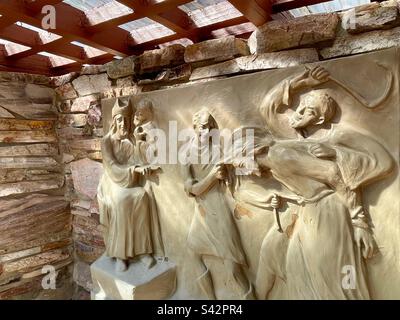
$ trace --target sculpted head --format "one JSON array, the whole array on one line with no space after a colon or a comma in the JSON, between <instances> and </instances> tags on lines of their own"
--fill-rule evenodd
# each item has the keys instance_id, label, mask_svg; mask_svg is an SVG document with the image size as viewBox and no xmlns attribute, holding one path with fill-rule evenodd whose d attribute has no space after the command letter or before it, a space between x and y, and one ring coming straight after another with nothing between
<instances>
[{"instance_id":1,"label":"sculpted head","mask_svg":"<svg viewBox=\"0 0 400 320\"><path fill-rule=\"evenodd\" d=\"M336 101L323 90L314 90L304 96L301 100L299 105L293 114L289 121L291 127L297 129L302 129L313 126L320 125L325 123L329 123L335 114L336 113L337 105Z\"/></svg>"},{"instance_id":2,"label":"sculpted head","mask_svg":"<svg viewBox=\"0 0 400 320\"><path fill-rule=\"evenodd\" d=\"M134 122L135 126L139 126L153 120L154 114L153 104L151 100L147 99L143 99L141 100L140 100L136 107L136 111L134 117Z\"/></svg>"},{"instance_id":3,"label":"sculpted head","mask_svg":"<svg viewBox=\"0 0 400 320\"><path fill-rule=\"evenodd\" d=\"M111 130L114 135L117 139L123 139L127 138L131 131L130 121L131 117L131 109L128 100L117 99L112 110L112 123Z\"/></svg>"},{"instance_id":4,"label":"sculpted head","mask_svg":"<svg viewBox=\"0 0 400 320\"><path fill-rule=\"evenodd\" d=\"M193 127L196 133L199 137L204 137L208 135L210 131L214 129L218 129L218 126L215 119L208 110L207 108L203 108L194 114L192 119Z\"/></svg>"}]
</instances>

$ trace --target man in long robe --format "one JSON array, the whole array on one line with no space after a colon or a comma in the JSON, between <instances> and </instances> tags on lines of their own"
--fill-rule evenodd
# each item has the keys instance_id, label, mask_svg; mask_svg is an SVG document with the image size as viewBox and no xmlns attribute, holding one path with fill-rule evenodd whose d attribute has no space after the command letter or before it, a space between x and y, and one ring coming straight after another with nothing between
<instances>
[{"instance_id":1,"label":"man in long robe","mask_svg":"<svg viewBox=\"0 0 400 320\"><path fill-rule=\"evenodd\" d=\"M185 168L185 190L189 196L194 197L196 201L196 207L189 231L188 238L188 245L196 255L197 263L193 271L198 275L197 282L208 299L216 299L214 284L212 279L220 276L210 262L210 258L217 258L224 267L224 271L229 279L230 286L228 290L238 299L253 299L254 297L251 284L245 274L244 269L247 265L245 255L238 230L234 220L233 213L226 196L227 189L224 181L226 173L223 164L219 163L221 158L219 138L215 144L214 138L210 141L210 131L218 129L216 121L206 109L202 109L193 116L193 125L198 136L190 142L187 149L190 161Z\"/></svg>"},{"instance_id":2,"label":"man in long robe","mask_svg":"<svg viewBox=\"0 0 400 320\"><path fill-rule=\"evenodd\" d=\"M275 142L267 146L267 152L261 153L256 160L262 166L270 169L273 177L299 197L298 217L291 227L290 239L274 230L269 232L264 240L261 251L257 280L259 298L265 299L272 288L276 276L282 277L286 282L289 299L370 299L364 258L371 258L374 250L374 243L371 223L363 207L361 197L361 187L388 174L392 167L392 160L388 152L374 139L352 130L340 130L330 123L336 111L336 102L324 91L313 91L305 96L290 118L284 111L292 106L293 96L302 90L315 87L329 80L329 73L322 68L318 67L293 78L281 82L266 95L260 107L260 111ZM352 281L355 289L351 290L342 285L344 275L342 270L354 270Z\"/></svg>"},{"instance_id":3,"label":"man in long robe","mask_svg":"<svg viewBox=\"0 0 400 320\"><path fill-rule=\"evenodd\" d=\"M150 268L155 262L153 255L163 256L163 248L157 213L154 204L154 200L146 185L146 176L152 173L152 168L142 163L140 154L132 134L131 119L132 114L129 103L118 99L112 111L112 125L109 131L102 140L102 149L104 172L98 188L98 198L100 210L100 222L104 229L104 237L107 256L117 259L116 268L119 272L127 269L129 260L137 257Z\"/></svg>"}]
</instances>

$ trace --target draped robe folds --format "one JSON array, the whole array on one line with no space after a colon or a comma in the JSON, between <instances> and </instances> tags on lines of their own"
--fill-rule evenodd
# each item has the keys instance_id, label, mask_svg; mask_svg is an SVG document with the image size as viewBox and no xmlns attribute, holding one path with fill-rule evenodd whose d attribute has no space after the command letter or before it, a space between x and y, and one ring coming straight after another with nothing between
<instances>
[{"instance_id":1,"label":"draped robe folds","mask_svg":"<svg viewBox=\"0 0 400 320\"><path fill-rule=\"evenodd\" d=\"M242 265L247 265L239 233L235 224L233 216L233 211L229 202L227 194L229 191L223 181L217 181L204 193L196 197L196 207L190 227L188 237L188 246L195 252L200 255L209 255L229 260ZM188 154L201 157L206 155L203 159L208 160L209 155L212 159L205 164L199 163L193 163L189 165L191 175L190 179L194 181L199 181L206 177L218 161L221 151L218 146L214 146L213 149L208 149L208 144L205 144L202 148L193 140L188 147Z\"/></svg>"},{"instance_id":2,"label":"draped robe folds","mask_svg":"<svg viewBox=\"0 0 400 320\"><path fill-rule=\"evenodd\" d=\"M107 256L125 259L133 258L142 254L151 254L159 256L163 256L163 249L156 206L149 181L144 181L143 177L133 170L141 165L140 154L136 144L131 139L118 140L112 137L110 133L103 138L102 148L104 172L98 188L98 198L100 209L100 222L104 229L104 238Z\"/></svg>"},{"instance_id":3,"label":"draped robe folds","mask_svg":"<svg viewBox=\"0 0 400 320\"><path fill-rule=\"evenodd\" d=\"M305 202L297 207L297 218L288 240L285 234L269 232L263 242L260 259L257 281L269 278L262 276L263 272L272 272L284 278L287 285L288 299L370 299L365 263L360 250L354 242L354 228L351 220L363 211L359 187L386 175L391 170L392 160L387 151L377 142L369 137L354 131L340 131L334 128L322 139L295 139L292 134L288 140L278 140L268 151L267 160L272 176ZM261 109L268 118L268 124L275 123L270 129L278 137L288 137L288 126L278 134L279 126L272 120L281 105L288 105L290 99L288 86L290 82L286 81L272 90L264 101L266 102ZM317 158L308 152L310 144L323 143L336 150L336 158L332 160L325 160ZM353 281L351 288L343 287L343 279L350 269ZM336 186L330 185L323 177L324 173L328 175L336 172ZM263 296L268 292L261 289Z\"/></svg>"}]
</instances>

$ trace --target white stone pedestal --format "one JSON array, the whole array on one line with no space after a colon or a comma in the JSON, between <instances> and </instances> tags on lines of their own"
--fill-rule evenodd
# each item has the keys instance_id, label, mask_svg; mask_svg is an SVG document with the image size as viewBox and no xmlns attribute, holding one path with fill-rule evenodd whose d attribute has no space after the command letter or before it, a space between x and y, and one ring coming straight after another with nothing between
<instances>
[{"instance_id":1,"label":"white stone pedestal","mask_svg":"<svg viewBox=\"0 0 400 320\"><path fill-rule=\"evenodd\" d=\"M106 256L102 256L90 266L93 283L93 288L91 294L92 300L156 300L167 299L173 295L176 289L176 269L175 264L167 261L157 260L157 263L149 269L142 263L138 261L130 263L128 270L121 272L115 272L115 260Z\"/></svg>"}]
</instances>

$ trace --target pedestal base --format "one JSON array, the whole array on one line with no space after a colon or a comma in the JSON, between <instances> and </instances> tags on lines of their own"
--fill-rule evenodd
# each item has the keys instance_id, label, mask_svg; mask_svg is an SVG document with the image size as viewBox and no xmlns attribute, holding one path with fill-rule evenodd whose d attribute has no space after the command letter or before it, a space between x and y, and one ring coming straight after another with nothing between
<instances>
[{"instance_id":1,"label":"pedestal base","mask_svg":"<svg viewBox=\"0 0 400 320\"><path fill-rule=\"evenodd\" d=\"M174 263L157 259L157 263L149 269L142 263L138 261L130 263L128 270L121 272L115 271L115 260L106 256L102 256L91 265L91 274L93 282L93 289L91 293L92 300L158 300L167 299L173 295L176 289L176 268Z\"/></svg>"}]
</instances>

